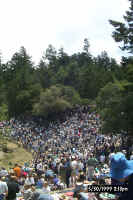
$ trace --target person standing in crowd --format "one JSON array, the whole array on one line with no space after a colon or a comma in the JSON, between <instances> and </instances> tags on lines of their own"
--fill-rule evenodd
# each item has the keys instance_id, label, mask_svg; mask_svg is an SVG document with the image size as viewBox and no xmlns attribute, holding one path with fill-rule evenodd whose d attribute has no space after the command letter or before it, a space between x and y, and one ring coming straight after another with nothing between
<instances>
[{"instance_id":1,"label":"person standing in crowd","mask_svg":"<svg viewBox=\"0 0 133 200\"><path fill-rule=\"evenodd\" d=\"M10 176L8 182L7 183L8 189L8 193L7 200L16 200L16 193L20 192L19 191L19 184L17 182L17 177L15 176Z\"/></svg>"},{"instance_id":2,"label":"person standing in crowd","mask_svg":"<svg viewBox=\"0 0 133 200\"><path fill-rule=\"evenodd\" d=\"M3 166L0 171L0 177L6 177L8 174L8 172Z\"/></svg>"},{"instance_id":3,"label":"person standing in crowd","mask_svg":"<svg viewBox=\"0 0 133 200\"><path fill-rule=\"evenodd\" d=\"M77 166L77 162L75 157L72 157L71 168L72 169L71 176L71 182L74 187L76 184L76 174Z\"/></svg>"},{"instance_id":4,"label":"person standing in crowd","mask_svg":"<svg viewBox=\"0 0 133 200\"><path fill-rule=\"evenodd\" d=\"M14 170L15 175L19 178L21 175L21 169L18 164L15 164L15 166L13 170Z\"/></svg>"},{"instance_id":5,"label":"person standing in crowd","mask_svg":"<svg viewBox=\"0 0 133 200\"><path fill-rule=\"evenodd\" d=\"M4 200L5 198L6 196L7 198L8 192L8 187L6 182L3 182L1 176L0 179L0 200Z\"/></svg>"},{"instance_id":6,"label":"person standing in crowd","mask_svg":"<svg viewBox=\"0 0 133 200\"><path fill-rule=\"evenodd\" d=\"M67 160L65 168L66 166L66 183L68 189L70 184L70 180L72 169L71 168L70 161L68 158Z\"/></svg>"},{"instance_id":7,"label":"person standing in crowd","mask_svg":"<svg viewBox=\"0 0 133 200\"><path fill-rule=\"evenodd\" d=\"M101 164L103 164L105 161L105 154L103 153L101 154L99 159Z\"/></svg>"}]
</instances>

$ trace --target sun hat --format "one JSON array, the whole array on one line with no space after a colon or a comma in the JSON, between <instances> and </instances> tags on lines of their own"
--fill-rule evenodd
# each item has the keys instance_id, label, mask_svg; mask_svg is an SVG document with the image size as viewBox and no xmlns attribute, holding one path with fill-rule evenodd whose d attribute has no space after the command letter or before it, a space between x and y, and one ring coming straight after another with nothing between
<instances>
[{"instance_id":1,"label":"sun hat","mask_svg":"<svg viewBox=\"0 0 133 200\"><path fill-rule=\"evenodd\" d=\"M130 175L133 173L133 160L127 160L124 154L120 152L118 154L117 152L114 156L113 154L110 165L110 177L116 180L117 180L128 177Z\"/></svg>"}]
</instances>

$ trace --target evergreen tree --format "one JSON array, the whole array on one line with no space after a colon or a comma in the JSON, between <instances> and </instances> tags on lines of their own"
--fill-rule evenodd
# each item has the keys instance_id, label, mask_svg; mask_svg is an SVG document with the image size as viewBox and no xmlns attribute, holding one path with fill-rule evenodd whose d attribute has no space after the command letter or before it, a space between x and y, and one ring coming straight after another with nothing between
<instances>
[{"instance_id":1,"label":"evergreen tree","mask_svg":"<svg viewBox=\"0 0 133 200\"><path fill-rule=\"evenodd\" d=\"M115 30L112 35L115 41L117 42L121 42L123 43L121 47L119 47L123 50L127 50L129 53L133 53L133 0L129 0L130 4L129 10L127 12L126 10L126 15L124 15L124 17L125 23L120 22L112 20L109 20L110 23L113 27L114 25Z\"/></svg>"},{"instance_id":2,"label":"evergreen tree","mask_svg":"<svg viewBox=\"0 0 133 200\"><path fill-rule=\"evenodd\" d=\"M90 46L89 42L87 38L84 39L83 51L87 54L89 54L89 50Z\"/></svg>"},{"instance_id":3,"label":"evergreen tree","mask_svg":"<svg viewBox=\"0 0 133 200\"><path fill-rule=\"evenodd\" d=\"M6 86L7 92L6 91L8 106L9 116L16 116L22 114L26 112L32 111L32 104L36 95L39 95L39 85L37 85L34 79L34 73L33 64L31 60L31 59L27 53L25 48L23 47L22 46L19 52L14 54L10 62L8 64L7 62L6 74L9 76L8 81L5 79Z\"/></svg>"}]
</instances>

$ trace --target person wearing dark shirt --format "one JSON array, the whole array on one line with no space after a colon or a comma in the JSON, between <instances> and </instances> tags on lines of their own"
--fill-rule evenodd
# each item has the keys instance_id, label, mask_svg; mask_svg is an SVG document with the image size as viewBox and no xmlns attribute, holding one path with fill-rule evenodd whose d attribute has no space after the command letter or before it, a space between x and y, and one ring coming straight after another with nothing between
<instances>
[{"instance_id":1,"label":"person wearing dark shirt","mask_svg":"<svg viewBox=\"0 0 133 200\"><path fill-rule=\"evenodd\" d=\"M20 192L19 191L19 186L16 180L16 177L14 176L10 176L8 182L7 183L8 189L8 193L7 200L15 200L16 198L16 193Z\"/></svg>"},{"instance_id":2,"label":"person wearing dark shirt","mask_svg":"<svg viewBox=\"0 0 133 200\"><path fill-rule=\"evenodd\" d=\"M110 175L112 179L117 181L121 183L122 184L118 184L124 188L127 188L127 191L123 192L121 192L118 198L118 200L133 200L133 160L127 160L124 154L120 152L115 154L114 154L111 159L110 168Z\"/></svg>"},{"instance_id":3,"label":"person wearing dark shirt","mask_svg":"<svg viewBox=\"0 0 133 200\"><path fill-rule=\"evenodd\" d=\"M70 165L70 161L68 158L67 161L65 165L65 168L66 172L65 177L67 188L69 188L70 180L72 170Z\"/></svg>"}]
</instances>

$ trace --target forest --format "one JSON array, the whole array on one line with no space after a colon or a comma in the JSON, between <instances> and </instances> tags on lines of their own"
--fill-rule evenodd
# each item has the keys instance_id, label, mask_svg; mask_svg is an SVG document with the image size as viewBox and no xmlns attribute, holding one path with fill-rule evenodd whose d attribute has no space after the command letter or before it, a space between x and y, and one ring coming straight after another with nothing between
<instances>
[{"instance_id":1,"label":"forest","mask_svg":"<svg viewBox=\"0 0 133 200\"><path fill-rule=\"evenodd\" d=\"M82 51L69 55L65 52L63 48L57 50L51 43L47 48L42 56L39 63L35 65L31 57L27 52L25 47L21 47L19 51L15 53L9 61L5 63L2 62L2 55L0 59L0 121L23 115L32 115L41 116L49 120L54 119L62 113L69 109L73 109L76 105L96 105L96 109L103 121L102 131L107 133L112 132L118 133L122 131L131 135L133 131L133 55L132 57L133 49L133 4L131 0L131 5L124 17L125 23L109 20L110 25L114 27L114 32L111 34L115 41L121 44L121 50L130 53L129 57L126 56L121 58L121 62L117 63L115 59L108 56L108 51L101 52L96 56L92 56L90 52L90 44L87 38L84 39Z\"/></svg>"}]
</instances>

